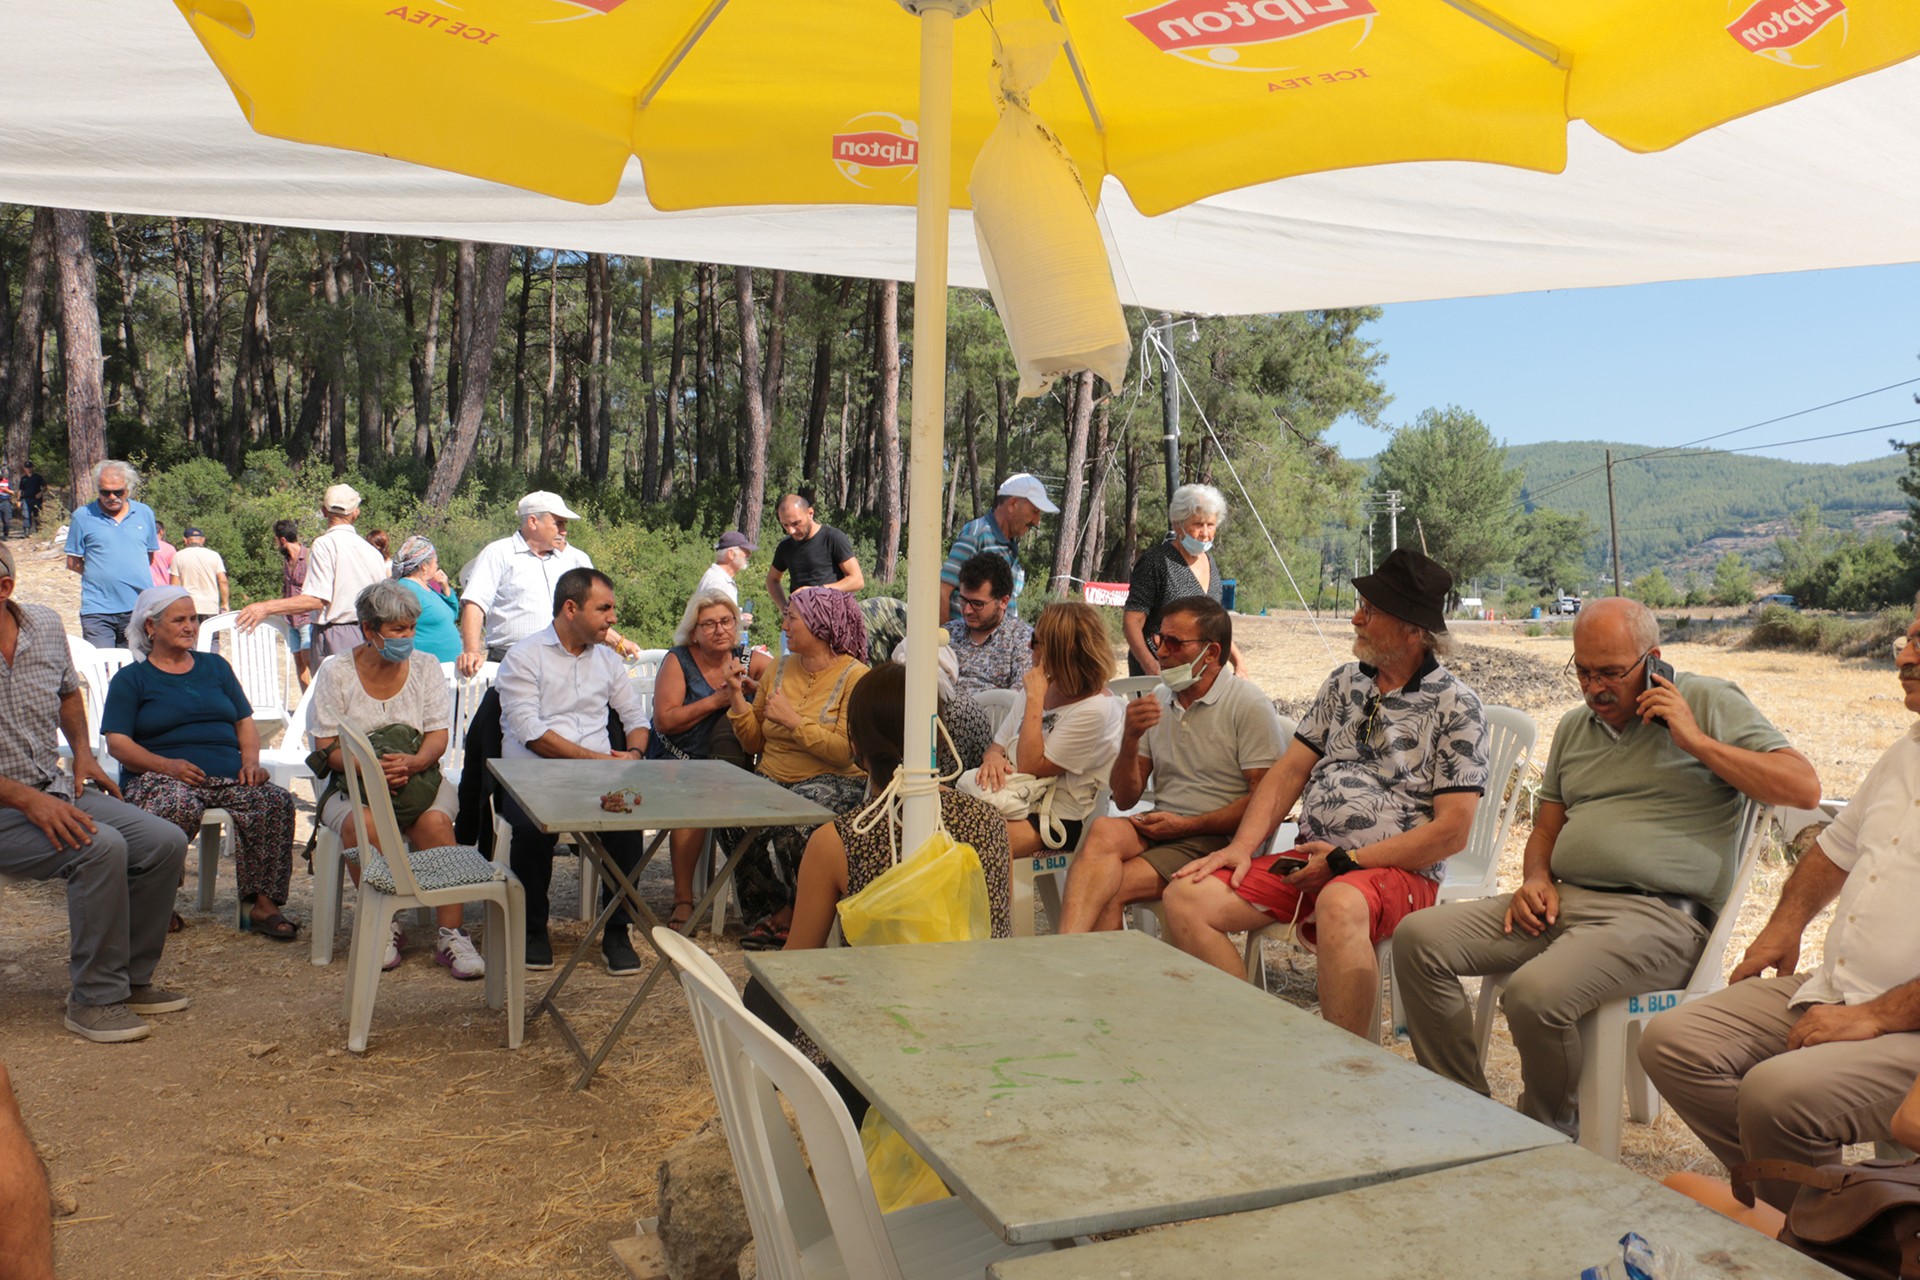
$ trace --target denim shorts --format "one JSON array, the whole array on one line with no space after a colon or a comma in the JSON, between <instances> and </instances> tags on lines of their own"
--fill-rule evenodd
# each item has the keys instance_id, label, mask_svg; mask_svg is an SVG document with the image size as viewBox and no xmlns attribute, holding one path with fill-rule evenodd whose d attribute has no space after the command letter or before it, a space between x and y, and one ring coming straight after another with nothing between
<instances>
[{"instance_id":1,"label":"denim shorts","mask_svg":"<svg viewBox=\"0 0 1920 1280\"><path fill-rule=\"evenodd\" d=\"M290 651L296 654L310 649L312 642L312 625L310 621L309 623L290 628Z\"/></svg>"}]
</instances>

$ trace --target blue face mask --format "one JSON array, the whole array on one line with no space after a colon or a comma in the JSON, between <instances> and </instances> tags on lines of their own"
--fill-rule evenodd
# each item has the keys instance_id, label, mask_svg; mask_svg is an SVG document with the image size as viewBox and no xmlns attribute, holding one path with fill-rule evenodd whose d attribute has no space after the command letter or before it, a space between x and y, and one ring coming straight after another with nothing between
<instances>
[{"instance_id":1,"label":"blue face mask","mask_svg":"<svg viewBox=\"0 0 1920 1280\"><path fill-rule=\"evenodd\" d=\"M1208 552L1214 544L1212 539L1204 540L1195 538L1183 532L1180 536L1180 546L1190 555L1198 556Z\"/></svg>"},{"instance_id":2,"label":"blue face mask","mask_svg":"<svg viewBox=\"0 0 1920 1280\"><path fill-rule=\"evenodd\" d=\"M415 648L415 637L409 637L383 639L378 647L378 652L386 661L397 664L407 663Z\"/></svg>"}]
</instances>

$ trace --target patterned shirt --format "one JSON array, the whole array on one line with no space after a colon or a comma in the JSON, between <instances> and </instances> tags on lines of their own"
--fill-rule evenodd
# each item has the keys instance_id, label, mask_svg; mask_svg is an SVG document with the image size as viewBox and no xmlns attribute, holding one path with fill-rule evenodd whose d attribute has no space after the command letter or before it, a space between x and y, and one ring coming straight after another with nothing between
<instances>
[{"instance_id":1,"label":"patterned shirt","mask_svg":"<svg viewBox=\"0 0 1920 1280\"><path fill-rule=\"evenodd\" d=\"M73 664L67 638L58 615L46 606L9 602L5 604L21 627L12 663L0 655L0 723L7 727L0 735L0 775L26 786L69 800L73 795L71 779L60 767L57 737L60 698L81 688L81 680Z\"/></svg>"},{"instance_id":2,"label":"patterned shirt","mask_svg":"<svg viewBox=\"0 0 1920 1280\"><path fill-rule=\"evenodd\" d=\"M958 688L970 694L990 689L1019 690L1031 663L1032 628L1009 612L984 644L973 643L964 619L955 618L947 624L951 650L955 654L959 670Z\"/></svg>"},{"instance_id":3,"label":"patterned shirt","mask_svg":"<svg viewBox=\"0 0 1920 1280\"><path fill-rule=\"evenodd\" d=\"M959 575L962 564L976 554L987 552L997 554L1008 561L1013 574L1013 599L1017 602L1025 584L1025 571L1018 559L1018 543L1004 535L990 513L962 526L941 569L941 582L955 589L951 597L950 610L952 618L958 619L961 615L959 600Z\"/></svg>"},{"instance_id":4,"label":"patterned shirt","mask_svg":"<svg viewBox=\"0 0 1920 1280\"><path fill-rule=\"evenodd\" d=\"M1301 795L1300 840L1320 840L1351 851L1405 832L1434 818L1433 797L1450 792L1484 793L1488 769L1487 733L1479 697L1429 655L1419 671L1400 689L1381 695L1375 681L1376 669L1364 663L1347 663L1330 674L1295 733L1296 738L1319 755ZM1444 860L1417 873L1437 882L1444 880Z\"/></svg>"}]
</instances>

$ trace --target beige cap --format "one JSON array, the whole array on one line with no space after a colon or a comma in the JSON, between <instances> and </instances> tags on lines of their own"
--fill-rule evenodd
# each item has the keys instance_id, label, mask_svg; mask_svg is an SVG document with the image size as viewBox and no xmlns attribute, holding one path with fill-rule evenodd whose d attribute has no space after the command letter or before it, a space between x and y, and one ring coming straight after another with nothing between
<instances>
[{"instance_id":1,"label":"beige cap","mask_svg":"<svg viewBox=\"0 0 1920 1280\"><path fill-rule=\"evenodd\" d=\"M550 513L570 521L582 519L579 515L569 508L560 496L550 491L534 491L524 496L518 503L517 512L521 520L534 515Z\"/></svg>"},{"instance_id":2,"label":"beige cap","mask_svg":"<svg viewBox=\"0 0 1920 1280\"><path fill-rule=\"evenodd\" d=\"M361 505L361 495L348 484L336 484L326 489L323 500L323 511L335 514L351 514L357 512Z\"/></svg>"}]
</instances>

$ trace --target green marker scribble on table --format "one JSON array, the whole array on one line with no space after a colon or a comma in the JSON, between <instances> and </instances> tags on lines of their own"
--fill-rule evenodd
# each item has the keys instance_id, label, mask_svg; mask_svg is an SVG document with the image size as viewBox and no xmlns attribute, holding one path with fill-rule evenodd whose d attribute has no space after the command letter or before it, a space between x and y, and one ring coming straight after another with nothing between
<instances>
[{"instance_id":1,"label":"green marker scribble on table","mask_svg":"<svg viewBox=\"0 0 1920 1280\"><path fill-rule=\"evenodd\" d=\"M1088 1083L1084 1079L1028 1070L1011 1072L1008 1064L1053 1061L1076 1058L1072 1051L1032 1056L1010 1056L995 1060L990 1066L996 1082L990 1088L996 1092L1033 1087L1040 1082L1078 1085ZM1026 1078L1016 1080L1015 1075Z\"/></svg>"},{"instance_id":2,"label":"green marker scribble on table","mask_svg":"<svg viewBox=\"0 0 1920 1280\"><path fill-rule=\"evenodd\" d=\"M881 1011L901 1029L906 1031L916 1039L923 1040L927 1037L915 1027L907 1017L896 1011L909 1006L901 1005L881 1006Z\"/></svg>"}]
</instances>

